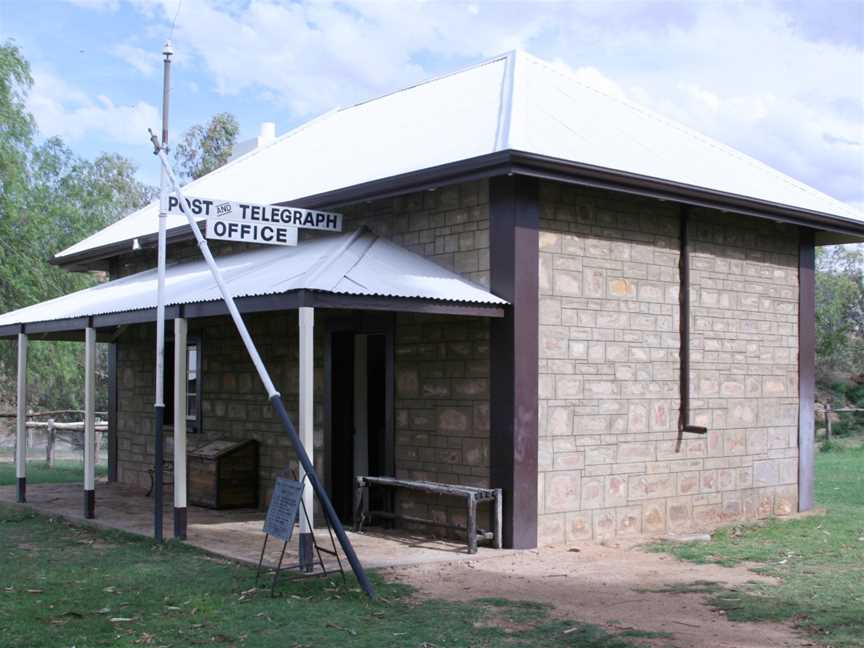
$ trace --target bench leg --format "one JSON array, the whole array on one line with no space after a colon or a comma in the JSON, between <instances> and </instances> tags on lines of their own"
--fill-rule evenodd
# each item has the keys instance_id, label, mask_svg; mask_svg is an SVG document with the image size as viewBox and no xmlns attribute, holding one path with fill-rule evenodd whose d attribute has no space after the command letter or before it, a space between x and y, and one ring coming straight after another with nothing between
<instances>
[{"instance_id":1,"label":"bench leg","mask_svg":"<svg viewBox=\"0 0 864 648\"><path fill-rule=\"evenodd\" d=\"M502 523L503 519L503 504L502 489L495 489L494 512L494 545L496 549L501 549L503 546Z\"/></svg>"},{"instance_id":2,"label":"bench leg","mask_svg":"<svg viewBox=\"0 0 864 648\"><path fill-rule=\"evenodd\" d=\"M468 553L472 554L477 553L477 501L473 495L468 495L468 508L467 531Z\"/></svg>"}]
</instances>

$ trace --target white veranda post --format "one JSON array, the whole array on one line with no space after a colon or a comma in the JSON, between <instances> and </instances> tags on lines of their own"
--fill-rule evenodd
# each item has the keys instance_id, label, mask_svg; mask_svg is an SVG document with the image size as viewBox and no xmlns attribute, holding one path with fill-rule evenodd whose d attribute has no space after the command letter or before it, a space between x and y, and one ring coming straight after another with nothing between
<instances>
[{"instance_id":1,"label":"white veranda post","mask_svg":"<svg viewBox=\"0 0 864 648\"><path fill-rule=\"evenodd\" d=\"M15 456L16 466L17 501L22 502L26 501L26 469L27 447L26 414L27 380L27 353L28 339L26 333L18 333L17 365L17 410L16 439L16 452Z\"/></svg>"},{"instance_id":2,"label":"white veranda post","mask_svg":"<svg viewBox=\"0 0 864 648\"><path fill-rule=\"evenodd\" d=\"M187 414L188 356L187 343L188 323L185 318L176 318L174 322L174 387L173 444L174 454L173 458L174 472L174 537L185 540L187 527L187 471L186 460L187 438Z\"/></svg>"},{"instance_id":3,"label":"white veranda post","mask_svg":"<svg viewBox=\"0 0 864 648\"><path fill-rule=\"evenodd\" d=\"M302 307L298 309L299 317L299 427L300 439L314 465L314 309L310 307ZM303 493L303 501L309 520L304 515L300 514L300 549L301 561L308 570L312 568L312 533L314 533L313 504L313 490L309 484L305 483ZM301 480L305 474L301 467Z\"/></svg>"},{"instance_id":4,"label":"white veranda post","mask_svg":"<svg viewBox=\"0 0 864 648\"><path fill-rule=\"evenodd\" d=\"M85 404L84 427L84 517L89 518L95 517L95 465L96 461L95 442L95 387L96 365L96 330L92 327L86 327L85 332Z\"/></svg>"}]
</instances>

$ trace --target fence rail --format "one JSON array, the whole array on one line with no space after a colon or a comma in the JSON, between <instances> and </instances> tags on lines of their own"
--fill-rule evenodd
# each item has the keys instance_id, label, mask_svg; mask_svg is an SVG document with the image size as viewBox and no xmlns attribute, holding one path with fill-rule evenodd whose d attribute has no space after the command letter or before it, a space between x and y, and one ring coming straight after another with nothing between
<instances>
[{"instance_id":1,"label":"fence rail","mask_svg":"<svg viewBox=\"0 0 864 648\"><path fill-rule=\"evenodd\" d=\"M844 408L833 408L830 403L816 403L816 409L822 411L825 417L826 441L832 441L832 414L835 413L860 412L864 412L864 408L852 408L848 407Z\"/></svg>"}]
</instances>

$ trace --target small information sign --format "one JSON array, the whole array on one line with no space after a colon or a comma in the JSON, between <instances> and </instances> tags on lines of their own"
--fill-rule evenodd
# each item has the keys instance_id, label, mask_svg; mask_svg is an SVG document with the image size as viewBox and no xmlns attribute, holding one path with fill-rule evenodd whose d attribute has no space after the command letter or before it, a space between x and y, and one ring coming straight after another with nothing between
<instances>
[{"instance_id":1,"label":"small information sign","mask_svg":"<svg viewBox=\"0 0 864 648\"><path fill-rule=\"evenodd\" d=\"M187 210L194 216L210 219L224 219L261 224L338 232L342 232L342 214L307 209L276 204L268 205L186 197ZM169 199L168 214L182 214L177 197L172 195Z\"/></svg>"},{"instance_id":2,"label":"small information sign","mask_svg":"<svg viewBox=\"0 0 864 648\"><path fill-rule=\"evenodd\" d=\"M298 517L303 488L301 481L291 480L281 477L277 477L269 506L267 511L263 531L288 543L292 537L295 523Z\"/></svg>"}]
</instances>

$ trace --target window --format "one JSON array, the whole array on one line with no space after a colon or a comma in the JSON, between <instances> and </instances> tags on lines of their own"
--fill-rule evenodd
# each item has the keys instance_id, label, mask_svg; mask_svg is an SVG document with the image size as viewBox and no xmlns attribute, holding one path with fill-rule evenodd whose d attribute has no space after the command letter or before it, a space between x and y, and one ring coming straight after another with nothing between
<instances>
[{"instance_id":1,"label":"window","mask_svg":"<svg viewBox=\"0 0 864 648\"><path fill-rule=\"evenodd\" d=\"M201 410L202 383L201 376L201 345L200 338L189 336L187 342L187 433L201 433ZM164 386L165 408L164 425L173 425L174 415L174 345L172 340L166 340Z\"/></svg>"}]
</instances>

